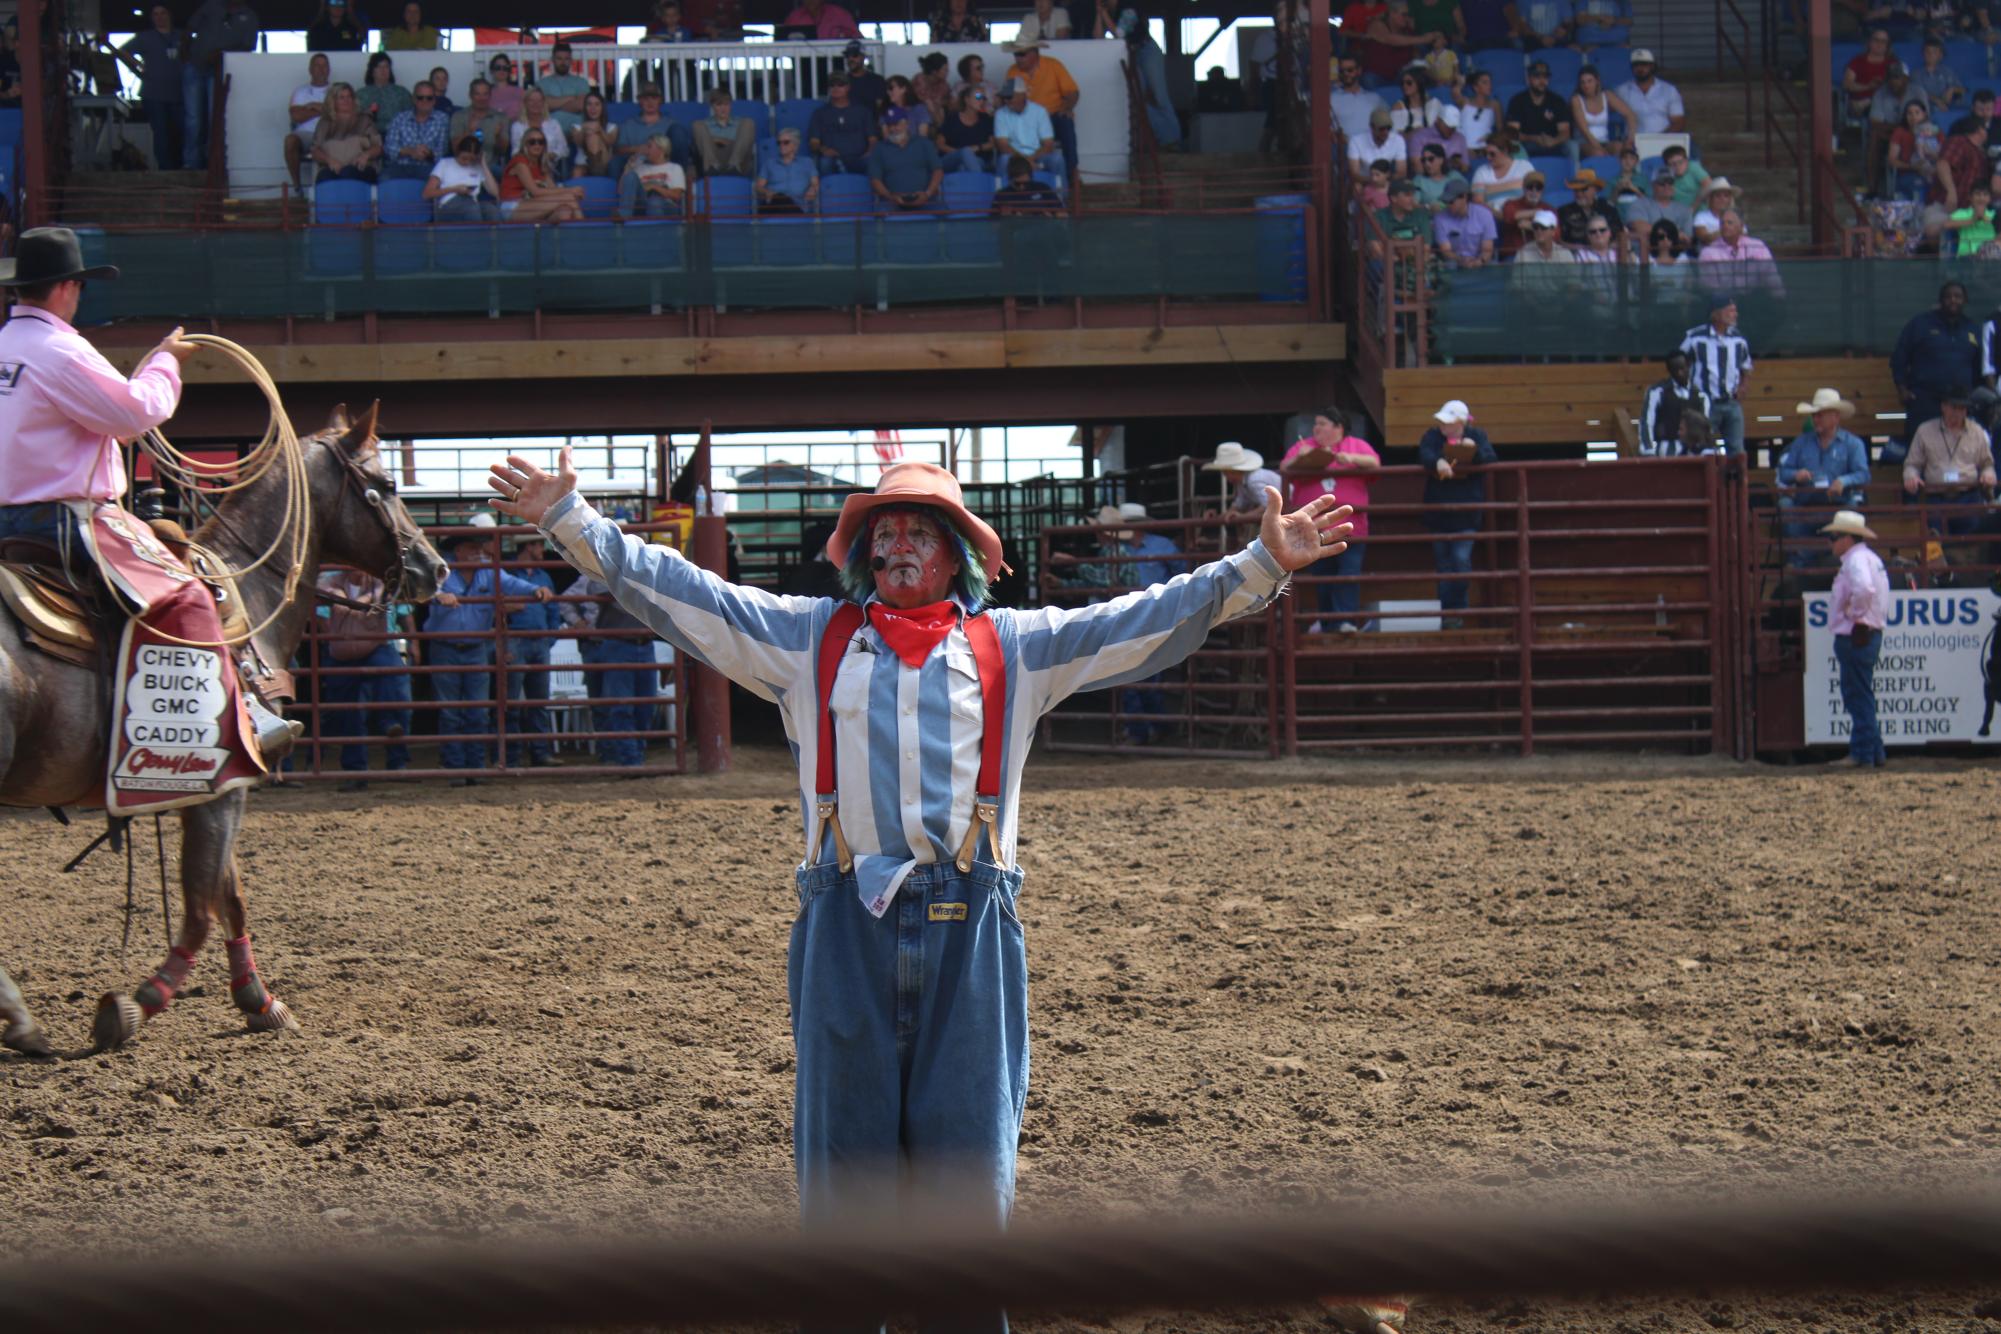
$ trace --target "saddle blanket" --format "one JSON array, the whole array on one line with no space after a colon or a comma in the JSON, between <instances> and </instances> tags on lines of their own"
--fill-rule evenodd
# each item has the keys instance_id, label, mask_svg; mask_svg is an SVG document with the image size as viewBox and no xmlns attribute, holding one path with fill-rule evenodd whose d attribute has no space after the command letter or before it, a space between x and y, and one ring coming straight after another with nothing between
<instances>
[{"instance_id":1,"label":"saddle blanket","mask_svg":"<svg viewBox=\"0 0 2001 1334\"><path fill-rule=\"evenodd\" d=\"M223 632L213 595L144 524L115 505L94 505L83 528L95 561L110 585L142 611L125 625L115 665L114 730L109 750L105 808L114 815L134 815L202 803L235 789L255 784L265 775L229 649L221 645Z\"/></svg>"}]
</instances>

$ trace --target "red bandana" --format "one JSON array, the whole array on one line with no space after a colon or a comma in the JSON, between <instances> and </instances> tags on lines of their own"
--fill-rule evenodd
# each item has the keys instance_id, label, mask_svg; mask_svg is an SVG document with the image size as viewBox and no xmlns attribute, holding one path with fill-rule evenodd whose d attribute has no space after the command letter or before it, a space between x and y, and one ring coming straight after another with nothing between
<instances>
[{"instance_id":1,"label":"red bandana","mask_svg":"<svg viewBox=\"0 0 2001 1334\"><path fill-rule=\"evenodd\" d=\"M912 668L920 668L933 650L959 623L960 609L952 600L946 600L919 607L904 609L893 608L878 600L867 607L871 622L903 663Z\"/></svg>"}]
</instances>

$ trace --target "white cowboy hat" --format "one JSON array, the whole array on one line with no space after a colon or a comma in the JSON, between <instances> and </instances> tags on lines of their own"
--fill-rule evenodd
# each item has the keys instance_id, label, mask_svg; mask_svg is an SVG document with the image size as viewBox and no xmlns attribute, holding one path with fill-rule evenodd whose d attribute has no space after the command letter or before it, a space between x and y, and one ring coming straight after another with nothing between
<instances>
[{"instance_id":1,"label":"white cowboy hat","mask_svg":"<svg viewBox=\"0 0 2001 1334\"><path fill-rule=\"evenodd\" d=\"M1722 191L1728 191L1738 195L1742 193L1726 176L1717 175L1706 182L1699 193L1699 199L1706 203L1713 194Z\"/></svg>"},{"instance_id":2,"label":"white cowboy hat","mask_svg":"<svg viewBox=\"0 0 2001 1334\"><path fill-rule=\"evenodd\" d=\"M497 521L492 513L482 510L471 515L467 522L469 527L482 528L497 528Z\"/></svg>"},{"instance_id":3,"label":"white cowboy hat","mask_svg":"<svg viewBox=\"0 0 2001 1334\"><path fill-rule=\"evenodd\" d=\"M1434 419L1440 423L1465 422L1473 420L1470 410L1462 400L1454 400L1446 401L1434 415Z\"/></svg>"},{"instance_id":4,"label":"white cowboy hat","mask_svg":"<svg viewBox=\"0 0 2001 1334\"><path fill-rule=\"evenodd\" d=\"M1219 445L1214 459L1201 467L1203 471L1253 471L1264 467L1264 460L1261 454L1246 448L1239 442L1229 441Z\"/></svg>"},{"instance_id":5,"label":"white cowboy hat","mask_svg":"<svg viewBox=\"0 0 2001 1334\"><path fill-rule=\"evenodd\" d=\"M1118 505L1119 518L1130 521L1146 521L1149 516L1145 505L1138 502L1125 502Z\"/></svg>"},{"instance_id":6,"label":"white cowboy hat","mask_svg":"<svg viewBox=\"0 0 2001 1334\"><path fill-rule=\"evenodd\" d=\"M1803 416L1811 416L1830 409L1837 409L1844 418L1853 415L1857 410L1853 403L1841 397L1838 392L1830 387L1816 390L1811 401L1796 405L1796 413Z\"/></svg>"},{"instance_id":7,"label":"white cowboy hat","mask_svg":"<svg viewBox=\"0 0 2001 1334\"><path fill-rule=\"evenodd\" d=\"M1819 529L1820 533L1834 535L1847 535L1867 540L1875 540L1877 535L1867 526L1862 514L1854 510L1839 510L1833 517L1830 522Z\"/></svg>"},{"instance_id":8,"label":"white cowboy hat","mask_svg":"<svg viewBox=\"0 0 2001 1334\"><path fill-rule=\"evenodd\" d=\"M1136 516L1125 513L1129 506L1106 504L1099 509L1094 522L1099 526L1111 529L1110 535L1114 540L1123 542L1132 540L1136 534L1132 530L1111 527L1121 522L1133 518L1145 518L1144 506L1130 506L1140 511Z\"/></svg>"}]
</instances>

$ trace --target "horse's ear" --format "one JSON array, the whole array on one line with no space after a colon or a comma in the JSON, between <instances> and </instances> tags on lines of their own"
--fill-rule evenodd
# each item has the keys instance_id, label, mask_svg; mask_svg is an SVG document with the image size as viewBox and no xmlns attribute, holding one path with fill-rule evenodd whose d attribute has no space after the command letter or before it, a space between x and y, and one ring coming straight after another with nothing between
<instances>
[{"instance_id":1,"label":"horse's ear","mask_svg":"<svg viewBox=\"0 0 2001 1334\"><path fill-rule=\"evenodd\" d=\"M350 453L359 454L370 448L374 441L379 405L379 400L370 404L368 409L347 426L340 438L340 445Z\"/></svg>"},{"instance_id":2,"label":"horse's ear","mask_svg":"<svg viewBox=\"0 0 2001 1334\"><path fill-rule=\"evenodd\" d=\"M345 403L339 403L332 408L325 428L327 432L332 433L345 432L350 424Z\"/></svg>"}]
</instances>

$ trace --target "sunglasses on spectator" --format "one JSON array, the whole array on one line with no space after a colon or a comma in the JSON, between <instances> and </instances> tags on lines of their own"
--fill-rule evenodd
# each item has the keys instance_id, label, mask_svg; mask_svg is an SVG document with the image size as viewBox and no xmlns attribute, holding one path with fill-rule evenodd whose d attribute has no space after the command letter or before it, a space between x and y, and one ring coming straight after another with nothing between
<instances>
[{"instance_id":1,"label":"sunglasses on spectator","mask_svg":"<svg viewBox=\"0 0 2001 1334\"><path fill-rule=\"evenodd\" d=\"M434 95L413 95L413 101L421 103L431 102L435 102L436 99Z\"/></svg>"},{"instance_id":2,"label":"sunglasses on spectator","mask_svg":"<svg viewBox=\"0 0 2001 1334\"><path fill-rule=\"evenodd\" d=\"M526 138L523 142L523 147L533 147L546 146L547 141L543 138Z\"/></svg>"},{"instance_id":3,"label":"sunglasses on spectator","mask_svg":"<svg viewBox=\"0 0 2001 1334\"><path fill-rule=\"evenodd\" d=\"M1587 228L1587 235L1609 235L1610 231L1609 227L1603 226Z\"/></svg>"}]
</instances>

